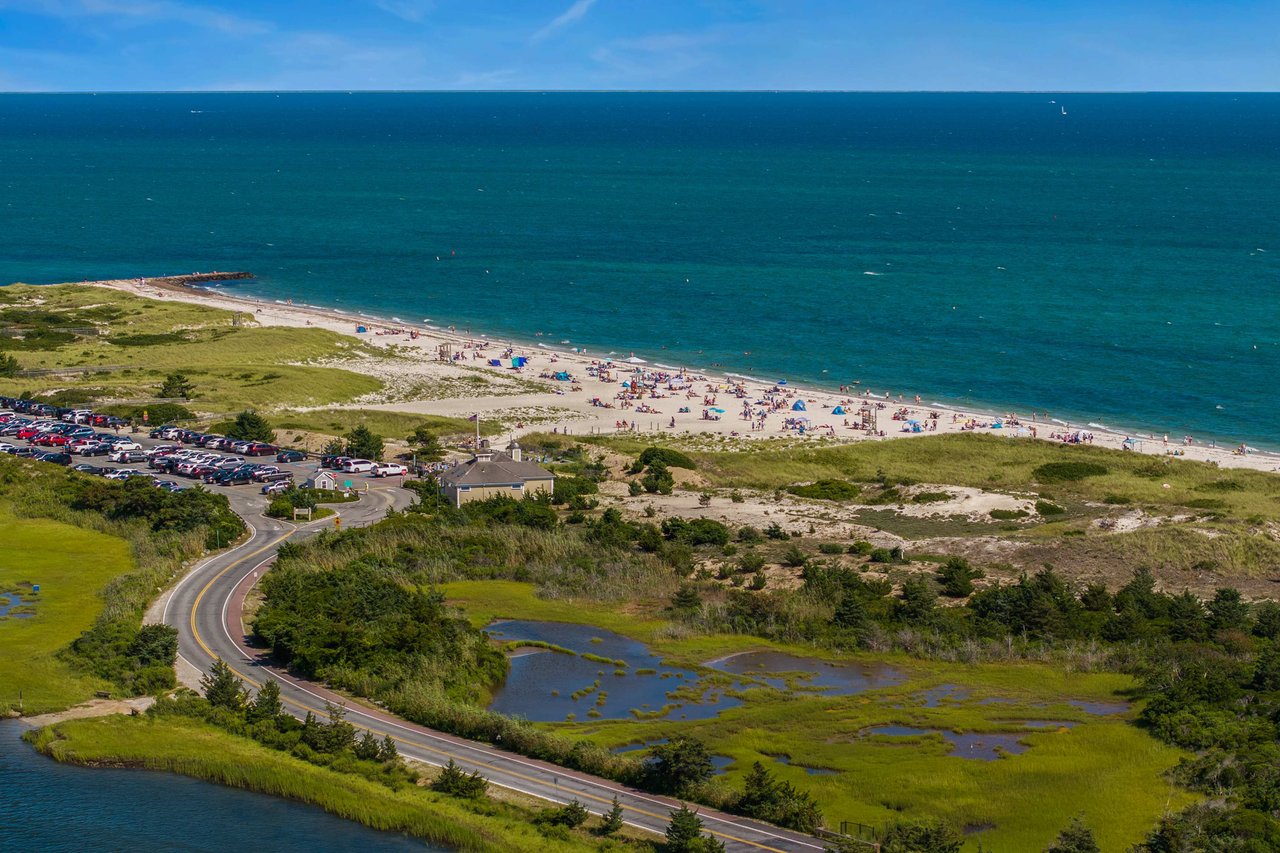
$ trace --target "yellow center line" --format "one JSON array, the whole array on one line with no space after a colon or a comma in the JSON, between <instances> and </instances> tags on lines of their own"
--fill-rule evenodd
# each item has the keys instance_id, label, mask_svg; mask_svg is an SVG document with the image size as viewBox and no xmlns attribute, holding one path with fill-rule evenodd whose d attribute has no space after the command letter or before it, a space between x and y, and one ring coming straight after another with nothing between
<instances>
[{"instance_id":1,"label":"yellow center line","mask_svg":"<svg viewBox=\"0 0 1280 853\"><path fill-rule=\"evenodd\" d=\"M197 612L204 597L215 583L230 571L284 541L297 532L296 527L279 540L264 546L232 562L208 581L194 599L190 616L190 627L194 638L202 650L211 658L219 658L202 639L196 624ZM556 781L548 783L543 779L474 759L466 758L469 764L540 785L546 786L604 804L612 804L612 800L563 786ZM787 853L780 849L715 830L707 829L712 835L774 853ZM453 754L406 737L398 732L394 738L404 743L433 754L447 758L455 758ZM261 683L236 669L229 663L224 661L233 673L256 688L261 688ZM660 820L666 819L663 815L632 806L627 806L630 811ZM380 729L364 726L368 731L387 737L393 737L391 733ZM304 705L292 703L309 711Z\"/></svg>"}]
</instances>

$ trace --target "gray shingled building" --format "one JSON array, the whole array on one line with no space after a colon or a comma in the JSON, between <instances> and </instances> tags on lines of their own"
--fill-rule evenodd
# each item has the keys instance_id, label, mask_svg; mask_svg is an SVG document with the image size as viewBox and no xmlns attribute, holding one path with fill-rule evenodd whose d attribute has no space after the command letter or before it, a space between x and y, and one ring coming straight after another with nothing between
<instances>
[{"instance_id":1,"label":"gray shingled building","mask_svg":"<svg viewBox=\"0 0 1280 853\"><path fill-rule=\"evenodd\" d=\"M554 483L554 475L536 464L523 460L520 446L513 439L505 453L482 447L468 460L437 474L442 493L458 508L465 502L483 500L501 495L517 498L542 492L551 493Z\"/></svg>"}]
</instances>

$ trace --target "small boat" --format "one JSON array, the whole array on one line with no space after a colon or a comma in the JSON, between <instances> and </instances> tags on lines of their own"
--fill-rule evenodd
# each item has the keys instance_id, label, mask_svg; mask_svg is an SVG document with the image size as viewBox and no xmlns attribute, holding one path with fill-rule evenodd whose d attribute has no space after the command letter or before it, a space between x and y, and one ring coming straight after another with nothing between
<instances>
[{"instance_id":1,"label":"small boat","mask_svg":"<svg viewBox=\"0 0 1280 853\"><path fill-rule=\"evenodd\" d=\"M1065 116L1067 113L1065 106L1060 106L1061 115Z\"/></svg>"}]
</instances>

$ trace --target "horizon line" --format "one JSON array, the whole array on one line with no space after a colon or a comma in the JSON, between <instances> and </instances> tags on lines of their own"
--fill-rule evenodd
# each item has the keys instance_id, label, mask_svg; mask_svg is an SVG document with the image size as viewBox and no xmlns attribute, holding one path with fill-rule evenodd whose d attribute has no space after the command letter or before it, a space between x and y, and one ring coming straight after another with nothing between
<instances>
[{"instance_id":1,"label":"horizon line","mask_svg":"<svg viewBox=\"0 0 1280 853\"><path fill-rule=\"evenodd\" d=\"M796 88L705 89L689 88L660 89L630 88L606 89L544 88L476 89L337 89L87 89L55 90L0 90L0 95L189 95L214 94L437 94L966 94L1091 95L1179 94L1260 95L1278 95L1280 90L1167 89L818 89Z\"/></svg>"}]
</instances>

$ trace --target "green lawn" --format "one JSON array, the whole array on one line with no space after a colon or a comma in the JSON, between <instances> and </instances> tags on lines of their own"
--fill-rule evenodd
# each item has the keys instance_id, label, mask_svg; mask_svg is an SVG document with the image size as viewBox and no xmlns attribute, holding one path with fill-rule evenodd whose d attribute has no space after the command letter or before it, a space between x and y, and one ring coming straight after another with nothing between
<instances>
[{"instance_id":1,"label":"green lawn","mask_svg":"<svg viewBox=\"0 0 1280 853\"><path fill-rule=\"evenodd\" d=\"M192 719L114 716L66 722L40 730L33 739L38 750L60 761L89 764L102 763L174 772L213 782L299 801L372 827L402 833L464 851L518 851L541 850L553 853L601 849L601 842L576 833L565 840L542 837L529 821L530 811L517 806L489 801L468 803L421 788L393 790L375 782L313 765Z\"/></svg>"},{"instance_id":2,"label":"green lawn","mask_svg":"<svg viewBox=\"0 0 1280 853\"><path fill-rule=\"evenodd\" d=\"M99 592L109 583L135 567L127 544L121 539L48 520L15 518L7 507L0 505L0 591L16 590L22 582L40 585L33 618L0 618L0 710L22 707L26 714L57 710L92 697L94 690L109 689L109 685L79 673L58 658L56 653L89 628L103 607Z\"/></svg>"},{"instance_id":3,"label":"green lawn","mask_svg":"<svg viewBox=\"0 0 1280 853\"><path fill-rule=\"evenodd\" d=\"M475 425L463 418L367 409L319 409L302 412L286 410L273 418L273 426L287 435L291 429L340 436L357 426L364 426L385 439L402 441L417 427L424 424L439 436L447 438L453 436L474 436ZM481 434L494 435L501 429L500 424L481 422Z\"/></svg>"},{"instance_id":4,"label":"green lawn","mask_svg":"<svg viewBox=\"0 0 1280 853\"><path fill-rule=\"evenodd\" d=\"M1066 703L1068 699L1111 701L1133 681L1117 673L1081 673L1050 664L1014 663L968 665L911 659L905 655L860 653L840 659L885 662L908 674L905 684L849 697L788 698L771 690L746 691L743 704L705 722L631 721L552 724L548 727L612 747L687 731L706 741L712 752L736 759L727 779L735 784L756 759L815 796L831 824L847 819L878 826L900 815L938 817L958 827L989 827L974 835L967 850L1041 850L1074 815L1083 811L1104 850L1123 850L1140 839L1166 809L1177 810L1193 798L1169 785L1161 775L1183 755L1120 718L1091 716ZM502 616L590 624L645 641L671 662L692 666L737 651L772 648L801 655L833 657L828 653L735 635L683 636L652 606L620 609L585 600L537 598L530 584L497 581L461 581L440 588L478 626ZM885 723L964 732L1016 732L1032 745L1026 753L990 762L955 758L939 735L896 743L858 737L863 729ZM967 692L934 708L925 707L923 692L952 684ZM808 775L802 768L773 761L776 754L787 754L795 764L839 770L839 775ZM1066 721L1072 728L1033 731L1020 724L1028 720Z\"/></svg>"}]
</instances>

